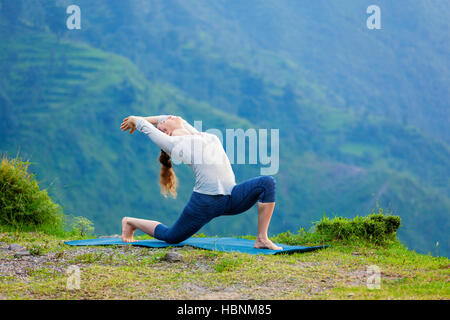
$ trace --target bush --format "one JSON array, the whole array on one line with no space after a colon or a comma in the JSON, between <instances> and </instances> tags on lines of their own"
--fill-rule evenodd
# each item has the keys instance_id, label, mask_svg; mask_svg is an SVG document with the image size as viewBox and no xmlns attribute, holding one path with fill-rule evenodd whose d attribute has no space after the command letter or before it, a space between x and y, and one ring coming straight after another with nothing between
<instances>
[{"instance_id":1,"label":"bush","mask_svg":"<svg viewBox=\"0 0 450 320\"><path fill-rule=\"evenodd\" d=\"M306 245L319 244L323 243L326 239L318 233L314 232L307 232L304 228L300 228L296 234L291 232L289 230L283 233L278 234L270 239L277 243L292 245Z\"/></svg>"},{"instance_id":2,"label":"bush","mask_svg":"<svg viewBox=\"0 0 450 320\"><path fill-rule=\"evenodd\" d=\"M352 219L337 217L330 219L327 217L322 218L316 225L316 232L323 236L328 240L347 240L351 241L358 240L365 240L377 244L383 244L390 240L396 240L396 232L401 225L401 220L399 216L385 215L381 209L377 212L364 217L358 216Z\"/></svg>"},{"instance_id":3,"label":"bush","mask_svg":"<svg viewBox=\"0 0 450 320\"><path fill-rule=\"evenodd\" d=\"M57 231L63 230L63 219L64 215L61 207L57 204L53 203L46 190L40 190L38 183L34 175L27 172L30 162L23 161L18 157L9 160L5 154L1 159L0 168L0 225L9 228L24 231L30 230Z\"/></svg>"},{"instance_id":4,"label":"bush","mask_svg":"<svg viewBox=\"0 0 450 320\"><path fill-rule=\"evenodd\" d=\"M69 215L66 218L66 227L70 227L69 233L72 235L80 236L81 237L92 236L94 235L94 231L95 229L92 221L91 221L87 218L81 216L77 217L73 217Z\"/></svg>"},{"instance_id":5,"label":"bush","mask_svg":"<svg viewBox=\"0 0 450 320\"><path fill-rule=\"evenodd\" d=\"M271 238L272 241L291 245L311 245L324 244L330 241L355 242L363 241L378 245L384 245L391 241L397 241L396 232L401 224L401 220L399 216L385 215L382 208L377 212L364 217L358 216L352 219L341 217L335 217L331 219L325 216L319 221L315 222L313 226L309 232L302 228L296 233L292 233L288 230Z\"/></svg>"}]
</instances>

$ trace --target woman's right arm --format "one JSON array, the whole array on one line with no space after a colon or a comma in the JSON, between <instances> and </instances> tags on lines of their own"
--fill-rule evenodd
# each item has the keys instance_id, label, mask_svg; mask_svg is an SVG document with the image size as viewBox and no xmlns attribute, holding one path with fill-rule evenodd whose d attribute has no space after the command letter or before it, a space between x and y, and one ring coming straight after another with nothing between
<instances>
[{"instance_id":1,"label":"woman's right arm","mask_svg":"<svg viewBox=\"0 0 450 320\"><path fill-rule=\"evenodd\" d=\"M185 129L191 133L197 134L195 133L200 133L196 128L189 124L186 120L182 119L183 125Z\"/></svg>"},{"instance_id":2,"label":"woman's right arm","mask_svg":"<svg viewBox=\"0 0 450 320\"><path fill-rule=\"evenodd\" d=\"M168 117L168 115L161 115L157 116L154 116L142 117L150 123L154 125L155 125L167 119Z\"/></svg>"},{"instance_id":3,"label":"woman's right arm","mask_svg":"<svg viewBox=\"0 0 450 320\"><path fill-rule=\"evenodd\" d=\"M133 116L135 120L136 128L139 131L145 134L156 144L163 150L170 155L174 145L173 137L170 136L164 133L148 122L146 118L137 116Z\"/></svg>"},{"instance_id":4,"label":"woman's right arm","mask_svg":"<svg viewBox=\"0 0 450 320\"><path fill-rule=\"evenodd\" d=\"M156 125L158 122L158 118L161 116L147 116L149 117L144 117L144 119L148 121L150 123L154 125Z\"/></svg>"},{"instance_id":5,"label":"woman's right arm","mask_svg":"<svg viewBox=\"0 0 450 320\"><path fill-rule=\"evenodd\" d=\"M161 116L148 117L145 119L151 119L146 121L148 121L154 124L156 124L166 120L169 116L170 115L159 115ZM182 118L183 127L189 132L192 133L200 133L196 128L189 124L186 120Z\"/></svg>"}]
</instances>

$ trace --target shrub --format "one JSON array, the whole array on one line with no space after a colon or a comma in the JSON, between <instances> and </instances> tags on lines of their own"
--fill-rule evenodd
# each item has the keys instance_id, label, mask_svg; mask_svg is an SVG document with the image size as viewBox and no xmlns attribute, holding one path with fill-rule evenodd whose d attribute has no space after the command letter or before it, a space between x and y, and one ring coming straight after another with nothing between
<instances>
[{"instance_id":1,"label":"shrub","mask_svg":"<svg viewBox=\"0 0 450 320\"><path fill-rule=\"evenodd\" d=\"M270 239L277 243L292 245L305 245L323 243L326 239L318 233L306 231L304 228L300 228L296 234L291 232L289 230L283 233L278 234Z\"/></svg>"},{"instance_id":2,"label":"shrub","mask_svg":"<svg viewBox=\"0 0 450 320\"><path fill-rule=\"evenodd\" d=\"M73 223L71 232L76 234L82 237L91 236L93 235L95 229L93 225L93 222L86 218L81 216L79 217L74 217L74 221Z\"/></svg>"},{"instance_id":3,"label":"shrub","mask_svg":"<svg viewBox=\"0 0 450 320\"><path fill-rule=\"evenodd\" d=\"M346 240L344 241L365 240L377 244L383 244L390 240L396 240L396 232L401 225L401 220L399 216L385 215L381 209L377 212L364 217L358 216L352 219L341 217L337 217L330 219L327 217L323 217L316 225L316 232L320 234L328 240Z\"/></svg>"},{"instance_id":4,"label":"shrub","mask_svg":"<svg viewBox=\"0 0 450 320\"><path fill-rule=\"evenodd\" d=\"M40 190L38 183L35 178L35 176L27 171L30 162L23 161L18 157L9 160L5 154L1 159L0 166L0 225L9 228L20 230L27 230L31 229L35 230L58 231L63 229L63 214L62 209L59 205L52 202L46 190Z\"/></svg>"},{"instance_id":5,"label":"shrub","mask_svg":"<svg viewBox=\"0 0 450 320\"><path fill-rule=\"evenodd\" d=\"M43 255L44 251L44 247L40 245L30 245L28 248L29 251L31 255L36 256Z\"/></svg>"}]
</instances>

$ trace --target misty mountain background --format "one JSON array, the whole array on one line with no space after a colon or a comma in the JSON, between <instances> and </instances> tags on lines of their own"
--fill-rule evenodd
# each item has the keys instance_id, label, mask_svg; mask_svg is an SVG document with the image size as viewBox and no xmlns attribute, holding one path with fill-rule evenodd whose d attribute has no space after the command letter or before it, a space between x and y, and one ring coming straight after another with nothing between
<instances>
[{"instance_id":1,"label":"misty mountain background","mask_svg":"<svg viewBox=\"0 0 450 320\"><path fill-rule=\"evenodd\" d=\"M97 234L121 233L120 219L124 216L158 220L168 225L174 222L189 199L194 183L192 172L185 166L175 167L180 183L177 200L163 198L158 190L159 148L140 132L130 135L119 130L122 119L129 115L178 114L191 123L201 119L204 128L280 129L280 164L277 179L277 203L269 230L271 234L309 228L324 215L353 217L370 213L378 206L403 218L399 238L410 248L421 252L448 256L450 199L449 176L450 144L449 119L449 28L450 4L445 1L376 1L198 0L69 0L0 0L0 152L13 156L18 153L32 162L30 169L56 202L62 205L66 214L85 216L94 221ZM204 233L224 236L256 233L257 212L254 208L242 215L215 219L200 230ZM73 3L81 8L81 30L68 30L66 8ZM238 183L259 174L261 165L233 165ZM366 25L368 5L381 7L381 30L369 30Z\"/></svg>"}]
</instances>

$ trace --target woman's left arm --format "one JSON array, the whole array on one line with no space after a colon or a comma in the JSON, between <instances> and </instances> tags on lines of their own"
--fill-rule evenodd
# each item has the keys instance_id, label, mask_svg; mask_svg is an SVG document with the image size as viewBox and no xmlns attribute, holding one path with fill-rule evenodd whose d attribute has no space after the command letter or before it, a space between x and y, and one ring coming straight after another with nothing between
<instances>
[{"instance_id":1,"label":"woman's left arm","mask_svg":"<svg viewBox=\"0 0 450 320\"><path fill-rule=\"evenodd\" d=\"M200 133L196 128L189 124L186 120L182 118L183 127L189 132L192 133ZM157 119L155 124L159 123L166 120L169 116L170 115L159 115L161 116L153 117Z\"/></svg>"},{"instance_id":2,"label":"woman's left arm","mask_svg":"<svg viewBox=\"0 0 450 320\"><path fill-rule=\"evenodd\" d=\"M170 155L174 146L173 137L170 136L157 129L154 125L150 124L142 117L135 116L136 129L141 132L148 136L151 140L163 150Z\"/></svg>"},{"instance_id":3,"label":"woman's left arm","mask_svg":"<svg viewBox=\"0 0 450 320\"><path fill-rule=\"evenodd\" d=\"M167 119L168 115L161 115L157 116L154 116L142 117L146 120L151 124L155 125Z\"/></svg>"},{"instance_id":4,"label":"woman's left arm","mask_svg":"<svg viewBox=\"0 0 450 320\"><path fill-rule=\"evenodd\" d=\"M164 133L148 122L144 117L135 116L131 116L125 119L121 127L123 131L130 129L130 134L137 130L143 133L148 136L151 140L163 150L170 155L174 145L174 138Z\"/></svg>"},{"instance_id":5,"label":"woman's left arm","mask_svg":"<svg viewBox=\"0 0 450 320\"><path fill-rule=\"evenodd\" d=\"M149 117L144 117L144 119L148 121L150 123L154 125L155 125L159 122L158 121L159 116L147 116Z\"/></svg>"}]
</instances>

